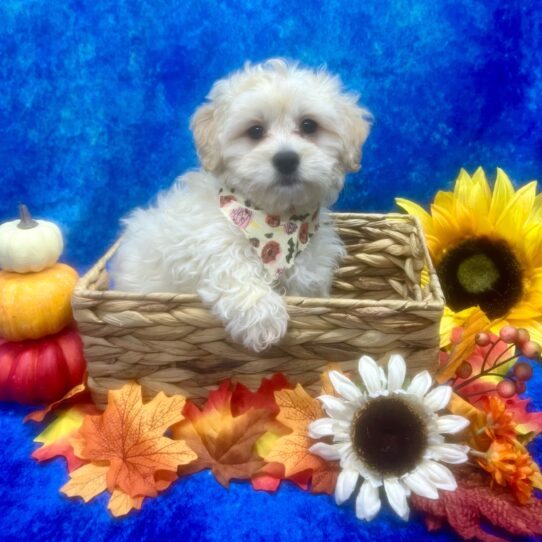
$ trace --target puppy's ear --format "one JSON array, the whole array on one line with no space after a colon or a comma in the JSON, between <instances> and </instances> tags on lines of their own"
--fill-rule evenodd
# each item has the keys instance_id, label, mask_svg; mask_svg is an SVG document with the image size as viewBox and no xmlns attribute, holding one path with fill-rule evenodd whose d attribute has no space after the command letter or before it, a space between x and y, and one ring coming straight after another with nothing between
<instances>
[{"instance_id":1,"label":"puppy's ear","mask_svg":"<svg viewBox=\"0 0 542 542\"><path fill-rule=\"evenodd\" d=\"M362 153L361 148L368 136L371 126L372 117L368 111L352 103L344 103L342 107L342 112L344 124L343 133L341 134L343 142L343 148L342 159L346 171L354 172L359 171Z\"/></svg>"},{"instance_id":2,"label":"puppy's ear","mask_svg":"<svg viewBox=\"0 0 542 542\"><path fill-rule=\"evenodd\" d=\"M216 115L215 106L211 103L200 106L193 115L190 122L190 127L193 133L197 151L199 157L205 170L212 172L218 168L220 161L220 154L218 149L216 133L217 133Z\"/></svg>"}]
</instances>

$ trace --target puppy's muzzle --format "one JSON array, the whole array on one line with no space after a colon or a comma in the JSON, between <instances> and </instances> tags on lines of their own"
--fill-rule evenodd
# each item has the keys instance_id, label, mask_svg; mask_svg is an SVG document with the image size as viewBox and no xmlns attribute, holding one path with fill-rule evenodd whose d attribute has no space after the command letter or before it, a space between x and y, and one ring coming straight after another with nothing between
<instances>
[{"instance_id":1,"label":"puppy's muzzle","mask_svg":"<svg viewBox=\"0 0 542 542\"><path fill-rule=\"evenodd\" d=\"M295 173L299 165L300 160L299 156L296 152L292 151L280 151L275 154L272 160L273 164L277 171L283 175L291 175Z\"/></svg>"}]
</instances>

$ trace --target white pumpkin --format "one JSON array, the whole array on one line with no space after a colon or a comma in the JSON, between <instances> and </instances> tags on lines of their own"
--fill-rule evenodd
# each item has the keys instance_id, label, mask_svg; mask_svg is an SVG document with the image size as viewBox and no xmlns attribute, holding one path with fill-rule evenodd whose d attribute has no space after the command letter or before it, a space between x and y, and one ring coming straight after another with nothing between
<instances>
[{"instance_id":1,"label":"white pumpkin","mask_svg":"<svg viewBox=\"0 0 542 542\"><path fill-rule=\"evenodd\" d=\"M42 220L33 220L25 205L19 205L20 219L0 224L0 270L20 273L37 272L55 265L63 249L63 239L60 229L54 223Z\"/></svg>"}]
</instances>

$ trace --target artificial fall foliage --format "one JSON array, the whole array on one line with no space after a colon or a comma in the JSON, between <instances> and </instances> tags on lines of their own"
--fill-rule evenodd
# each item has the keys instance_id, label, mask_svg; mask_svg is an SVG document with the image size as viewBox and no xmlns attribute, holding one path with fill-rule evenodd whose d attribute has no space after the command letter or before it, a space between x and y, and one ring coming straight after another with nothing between
<instances>
[{"instance_id":1,"label":"artificial fall foliage","mask_svg":"<svg viewBox=\"0 0 542 542\"><path fill-rule=\"evenodd\" d=\"M49 414L54 413L56 418L33 440L43 445L32 453L32 457L39 462L44 462L57 457L64 457L70 472L84 465L87 461L75 455L71 441L79 436L79 429L86 415L97 415L99 412L92 400L84 382L70 390L60 399L39 410L33 411L24 418L24 422L31 421L41 423Z\"/></svg>"},{"instance_id":2,"label":"artificial fall foliage","mask_svg":"<svg viewBox=\"0 0 542 542\"><path fill-rule=\"evenodd\" d=\"M55 420L39 435L33 440L43 445L32 453L32 457L39 462L43 462L56 457L62 457L66 460L69 473L77 469L87 463L87 461L75 455L71 440L79 438L79 430L86 415L95 415L100 413L93 404L83 404L73 406L68 410L58 412Z\"/></svg>"},{"instance_id":3,"label":"artificial fall foliage","mask_svg":"<svg viewBox=\"0 0 542 542\"><path fill-rule=\"evenodd\" d=\"M338 466L331 462L327 462L321 458L309 452L309 448L315 441L308 436L308 426L311 422L324 416L323 410L317 400L313 398L298 384L294 390L282 390L275 393L276 402L280 409L277 420L290 430L289 434L278 437L265 455L265 460L269 463L276 463L282 466L284 471L284 478L298 478L304 475L311 479L311 491L318 493L333 493L338 473Z\"/></svg>"},{"instance_id":4,"label":"artificial fall foliage","mask_svg":"<svg viewBox=\"0 0 542 542\"><path fill-rule=\"evenodd\" d=\"M442 384L454 376L456 371L463 361L469 358L473 353L476 347L475 338L477 334L488 329L490 322L484 313L479 309L473 309L471 314L465 323L463 327L459 328L450 329L450 335L454 346L451 352L445 359L446 363L441 367L437 374L437 381Z\"/></svg>"},{"instance_id":5,"label":"artificial fall foliage","mask_svg":"<svg viewBox=\"0 0 542 542\"><path fill-rule=\"evenodd\" d=\"M411 500L413 507L424 514L426 524L430 531L436 530L447 524L466 540L475 539L485 542L502 542L508 539L490 533L486 530L490 525L492 531L501 531L503 535L526 536L536 537L542 535L542 501L536 498L524 505L520 505L511 493L504 489L491 486L489 478L479 471L471 469L456 469L454 473L458 486L457 490L440 492L438 501L412 495Z\"/></svg>"},{"instance_id":6,"label":"artificial fall foliage","mask_svg":"<svg viewBox=\"0 0 542 542\"><path fill-rule=\"evenodd\" d=\"M72 388L60 399L49 404L44 408L31 412L24 418L24 422L30 421L41 422L45 419L48 414L59 408L66 406L75 400L78 404L91 402L90 396L83 378L83 382Z\"/></svg>"},{"instance_id":7,"label":"artificial fall foliage","mask_svg":"<svg viewBox=\"0 0 542 542\"><path fill-rule=\"evenodd\" d=\"M143 498L155 496L173 481L168 473L173 473L176 480L178 467L196 459L196 455L182 440L173 440L162 435L169 427L183 419L182 410L186 401L181 396L167 397L161 392L149 403L143 404L139 385L132 383L124 386L121 390L109 392L108 404L104 413L98 416L86 416L79 430L80 437L71 441L76 455L90 462L70 473L70 481L61 489L67 496L79 496L87 501L107 489L112 495L109 506L115 516L133 508L140 508Z\"/></svg>"},{"instance_id":8,"label":"artificial fall foliage","mask_svg":"<svg viewBox=\"0 0 542 542\"><path fill-rule=\"evenodd\" d=\"M114 516L122 516L141 508L145 499L165 490L180 477L209 468L225 488L232 479L250 479L254 489L275 491L285 479L313 492L333 493L339 468L337 462L328 462L310 453L309 449L314 442L308 435L308 424L324 415L320 403L306 392L300 384L293 388L281 374L263 380L259 389L254 392L242 385L226 381L209 394L208 400L201 408L179 396L167 397L162 393L146 404L142 403L140 386L133 383L110 393L106 411L100 414L90 402L84 385L73 388L63 399L29 415L28 419L42 421L47 415L55 415L54 421L35 439L44 445L32 454L39 462L62 455L67 461L71 479L60 491L71 497L81 497L86 503L105 490L110 493L108 508ZM457 476L459 489L455 492L440 492L440 499L436 501L414 497L412 503L424 516L429 527L434 529L448 522L461 536L477 538L486 542L501 540L483 531L484 521L511 534L528 535L541 533L542 503L534 496L520 504L512 486L500 487L495 480L481 470L459 469ZM531 419L524 399L510 398L505 410L493 400L488 411L476 407L458 395L453 395L449 409L470 418L482 444L471 438L472 445L479 449L492 443L488 435L512 437L521 424L535 429L530 435L538 434L538 418ZM333 393L326 371L322 376L323 392Z\"/></svg>"},{"instance_id":9,"label":"artificial fall foliage","mask_svg":"<svg viewBox=\"0 0 542 542\"><path fill-rule=\"evenodd\" d=\"M276 405L270 404L267 392L251 393L246 388L232 385L229 381L224 381L218 389L210 393L208 400L201 410L189 400L184 409L185 420L175 426L172 431L175 439L183 439L197 455L196 461L180 467L180 474L187 475L209 468L220 484L227 488L232 479L249 479L264 466L264 460L256 454L254 447L255 443L271 426ZM274 383L262 385L265 390ZM252 405L256 405L264 408L256 408Z\"/></svg>"}]
</instances>

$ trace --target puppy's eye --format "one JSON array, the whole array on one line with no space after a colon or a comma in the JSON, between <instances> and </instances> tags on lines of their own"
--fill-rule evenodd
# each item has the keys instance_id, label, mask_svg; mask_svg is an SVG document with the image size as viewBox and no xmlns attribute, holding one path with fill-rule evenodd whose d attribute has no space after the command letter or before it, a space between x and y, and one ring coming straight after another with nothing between
<instances>
[{"instance_id":1,"label":"puppy's eye","mask_svg":"<svg viewBox=\"0 0 542 542\"><path fill-rule=\"evenodd\" d=\"M265 133L265 130L263 126L259 125L255 125L251 127L250 127L248 131L247 132L248 136L253 140L258 140L262 139Z\"/></svg>"},{"instance_id":2,"label":"puppy's eye","mask_svg":"<svg viewBox=\"0 0 542 542\"><path fill-rule=\"evenodd\" d=\"M300 128L301 132L308 135L312 134L316 132L318 128L318 124L313 120L309 118L308 118L302 121Z\"/></svg>"}]
</instances>

